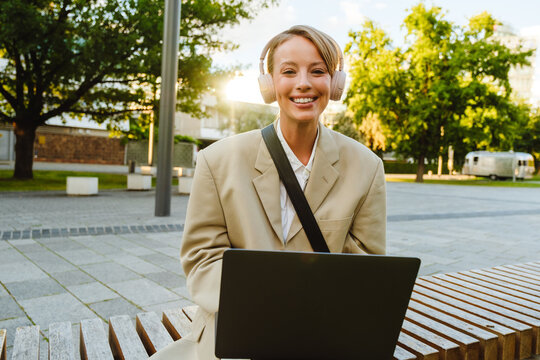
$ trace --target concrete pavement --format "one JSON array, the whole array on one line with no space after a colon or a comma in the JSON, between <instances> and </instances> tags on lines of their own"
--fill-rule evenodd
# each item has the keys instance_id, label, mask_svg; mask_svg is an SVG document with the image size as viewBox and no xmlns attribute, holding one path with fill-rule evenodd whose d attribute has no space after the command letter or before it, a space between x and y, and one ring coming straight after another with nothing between
<instances>
[{"instance_id":1,"label":"concrete pavement","mask_svg":"<svg viewBox=\"0 0 540 360\"><path fill-rule=\"evenodd\" d=\"M105 320L112 315L127 314L133 317L141 311L159 311L191 304L185 285L185 279L178 256L188 196L172 195L172 217L154 218L154 192L103 191L96 197L68 197L62 192L0 193L0 328L8 328L8 352L10 352L16 326L37 324L41 327L43 338L47 337L49 323L60 321L71 321L78 335L78 320L97 316ZM397 183L388 183L388 255L419 256L422 260L421 275L540 260L540 190L533 188L505 188ZM42 339L41 358L47 358L47 343Z\"/></svg>"}]
</instances>

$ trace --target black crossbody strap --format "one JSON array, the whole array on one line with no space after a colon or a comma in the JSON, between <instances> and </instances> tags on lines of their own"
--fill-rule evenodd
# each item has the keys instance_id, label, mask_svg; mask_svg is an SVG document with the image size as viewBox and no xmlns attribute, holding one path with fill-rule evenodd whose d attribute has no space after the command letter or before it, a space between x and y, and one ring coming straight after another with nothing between
<instances>
[{"instance_id":1,"label":"black crossbody strap","mask_svg":"<svg viewBox=\"0 0 540 360\"><path fill-rule=\"evenodd\" d=\"M310 242L312 247L315 252L330 252L310 207L291 166L272 123L266 127L262 129L262 136L273 160L278 172L280 178L284 185L294 207L305 232Z\"/></svg>"}]
</instances>

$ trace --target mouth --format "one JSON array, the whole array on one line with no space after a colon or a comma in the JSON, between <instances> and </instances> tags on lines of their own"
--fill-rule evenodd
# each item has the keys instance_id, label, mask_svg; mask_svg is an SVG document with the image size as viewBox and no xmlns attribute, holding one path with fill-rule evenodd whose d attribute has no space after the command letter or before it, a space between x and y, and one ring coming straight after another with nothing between
<instances>
[{"instance_id":1,"label":"mouth","mask_svg":"<svg viewBox=\"0 0 540 360\"><path fill-rule=\"evenodd\" d=\"M312 103L318 99L317 97L291 97L290 100L296 104L308 104Z\"/></svg>"}]
</instances>

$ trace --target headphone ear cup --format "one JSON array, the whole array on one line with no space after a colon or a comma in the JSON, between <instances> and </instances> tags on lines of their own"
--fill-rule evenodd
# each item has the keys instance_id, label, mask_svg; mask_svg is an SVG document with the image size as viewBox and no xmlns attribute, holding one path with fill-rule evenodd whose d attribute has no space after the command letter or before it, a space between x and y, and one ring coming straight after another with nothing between
<instances>
[{"instance_id":1,"label":"headphone ear cup","mask_svg":"<svg viewBox=\"0 0 540 360\"><path fill-rule=\"evenodd\" d=\"M265 103L269 104L275 101L276 101L274 86L272 76L269 74L260 74L258 80L261 94Z\"/></svg>"},{"instance_id":2,"label":"headphone ear cup","mask_svg":"<svg viewBox=\"0 0 540 360\"><path fill-rule=\"evenodd\" d=\"M335 71L332 77L331 84L330 99L335 101L339 101L341 99L345 86L346 78L346 74L344 71L338 70L336 71Z\"/></svg>"}]
</instances>

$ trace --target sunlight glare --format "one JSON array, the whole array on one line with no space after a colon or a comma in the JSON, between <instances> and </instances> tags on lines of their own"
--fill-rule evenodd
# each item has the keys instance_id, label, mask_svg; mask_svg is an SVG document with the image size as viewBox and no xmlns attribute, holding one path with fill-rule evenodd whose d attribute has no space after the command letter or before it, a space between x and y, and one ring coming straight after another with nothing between
<instances>
[{"instance_id":1,"label":"sunlight glare","mask_svg":"<svg viewBox=\"0 0 540 360\"><path fill-rule=\"evenodd\" d=\"M258 88L257 75L251 76L243 75L230 80L226 87L226 95L228 100L247 102L256 103L262 103L262 98Z\"/></svg>"}]
</instances>

